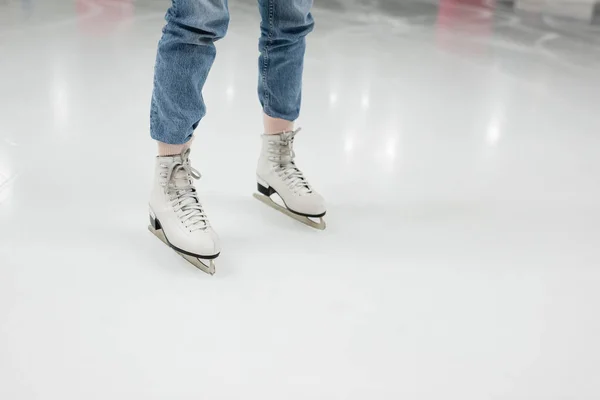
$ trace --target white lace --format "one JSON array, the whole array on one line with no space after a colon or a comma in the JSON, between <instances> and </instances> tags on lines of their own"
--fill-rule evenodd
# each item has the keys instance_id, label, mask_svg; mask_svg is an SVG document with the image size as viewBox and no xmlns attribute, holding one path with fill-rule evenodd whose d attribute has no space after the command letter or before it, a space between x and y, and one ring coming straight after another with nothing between
<instances>
[{"instance_id":1,"label":"white lace","mask_svg":"<svg viewBox=\"0 0 600 400\"><path fill-rule=\"evenodd\" d=\"M170 165L164 164L159 165L167 170L160 175L167 180L163 184L165 192L168 196L174 211L180 220L190 232L201 229L206 229L210 226L208 219L198 198L192 179L198 180L202 177L199 172L191 167L189 159L190 149L187 149L181 153L181 159L175 159Z\"/></svg>"},{"instance_id":2,"label":"white lace","mask_svg":"<svg viewBox=\"0 0 600 400\"><path fill-rule=\"evenodd\" d=\"M269 140L269 161L276 163L275 170L279 176L288 186L291 191L300 195L306 195L312 193L312 189L301 171L297 167L294 162L295 156L293 149L293 141L295 136L300 130L300 128L295 131L285 132L279 135L273 135L273 138L278 140Z\"/></svg>"}]
</instances>

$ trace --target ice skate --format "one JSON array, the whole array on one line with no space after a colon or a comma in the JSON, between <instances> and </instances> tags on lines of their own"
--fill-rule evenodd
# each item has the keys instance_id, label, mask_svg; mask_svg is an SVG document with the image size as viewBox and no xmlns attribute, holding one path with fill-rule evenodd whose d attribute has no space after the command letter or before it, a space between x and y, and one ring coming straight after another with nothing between
<instances>
[{"instance_id":1,"label":"ice skate","mask_svg":"<svg viewBox=\"0 0 600 400\"><path fill-rule=\"evenodd\" d=\"M313 189L295 163L295 154L293 148L294 138L300 129L295 131L285 132L274 135L262 135L262 149L257 168L257 186L258 192L254 195L257 199L296 220L316 229L324 230L326 226L324 218L326 211L323 197ZM278 196L282 203L278 205L273 196Z\"/></svg>"},{"instance_id":2,"label":"ice skate","mask_svg":"<svg viewBox=\"0 0 600 400\"><path fill-rule=\"evenodd\" d=\"M154 184L150 201L150 223L149 230L162 241L173 249L186 260L201 270L212 275L216 272L214 260L220 255L220 247L218 237L212 228L197 195L193 180L201 177L199 173L191 167L189 159L190 150L188 149L178 156L156 157Z\"/></svg>"}]
</instances>

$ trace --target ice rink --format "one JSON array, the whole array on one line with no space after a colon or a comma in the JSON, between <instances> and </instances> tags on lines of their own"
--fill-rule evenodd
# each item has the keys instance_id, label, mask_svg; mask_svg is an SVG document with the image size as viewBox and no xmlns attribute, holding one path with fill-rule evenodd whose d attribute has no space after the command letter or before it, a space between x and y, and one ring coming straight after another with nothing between
<instances>
[{"instance_id":1,"label":"ice rink","mask_svg":"<svg viewBox=\"0 0 600 400\"><path fill-rule=\"evenodd\" d=\"M314 11L317 27L309 39L305 70L303 110L296 145L299 166L328 201L327 231L315 231L268 208L252 198L263 123L256 93L259 17L254 0L230 0L232 19L228 37L217 44L218 56L204 92L209 112L197 131L191 159L203 177L197 184L210 219L221 238L223 249L214 277L195 269L148 232L148 204L156 147L149 137L149 111L155 55L168 0L0 0L0 400L251 400L599 400L600 387L600 24L516 11L509 1L317 0Z\"/></svg>"}]
</instances>

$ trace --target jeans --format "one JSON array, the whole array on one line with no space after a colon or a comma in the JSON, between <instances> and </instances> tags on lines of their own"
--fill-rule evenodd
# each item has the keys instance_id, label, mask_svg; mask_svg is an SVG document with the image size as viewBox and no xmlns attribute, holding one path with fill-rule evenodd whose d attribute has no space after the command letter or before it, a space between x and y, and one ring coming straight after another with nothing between
<instances>
[{"instance_id":1,"label":"jeans","mask_svg":"<svg viewBox=\"0 0 600 400\"><path fill-rule=\"evenodd\" d=\"M190 140L194 131L206 113L202 90L216 55L215 42L225 37L229 23L229 13L227 0L172 0L172 5L166 13L166 23L158 46L151 106L150 134L153 139L170 144L183 144ZM314 23L311 11L313 0L257 0L262 20L260 26L258 77L258 97L265 113L272 117L292 121L298 118L300 110L303 64L306 45L305 38L313 29Z\"/></svg>"}]
</instances>

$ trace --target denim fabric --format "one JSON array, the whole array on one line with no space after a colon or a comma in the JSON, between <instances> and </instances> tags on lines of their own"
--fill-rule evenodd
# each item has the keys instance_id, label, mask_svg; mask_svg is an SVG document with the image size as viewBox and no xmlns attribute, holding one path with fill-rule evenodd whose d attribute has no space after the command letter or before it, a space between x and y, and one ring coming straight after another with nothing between
<instances>
[{"instance_id":1,"label":"denim fabric","mask_svg":"<svg viewBox=\"0 0 600 400\"><path fill-rule=\"evenodd\" d=\"M172 0L172 4L166 15L166 24L158 46L152 99L150 132L153 139L170 144L182 144L188 141L206 112L202 90L216 55L215 42L225 36L229 22L228 0ZM260 102L267 115L291 121L297 120L300 111L303 64L306 44L305 38L315 25L310 11L314 0L257 0L261 17L259 48L258 93Z\"/></svg>"}]
</instances>

